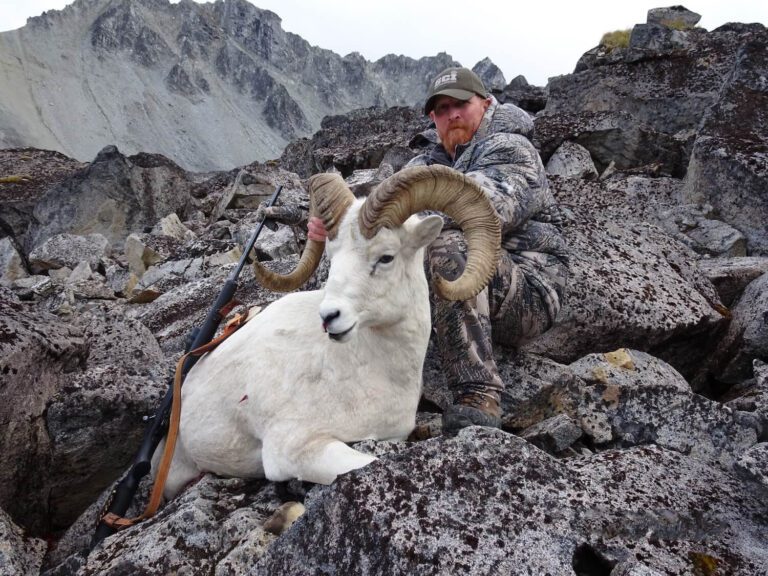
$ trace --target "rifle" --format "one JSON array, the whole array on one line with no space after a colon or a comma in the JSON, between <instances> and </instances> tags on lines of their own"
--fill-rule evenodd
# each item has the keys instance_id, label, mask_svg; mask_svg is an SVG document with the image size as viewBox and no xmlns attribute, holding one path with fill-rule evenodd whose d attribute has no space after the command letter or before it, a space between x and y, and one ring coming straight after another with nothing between
<instances>
[{"instance_id":1,"label":"rifle","mask_svg":"<svg viewBox=\"0 0 768 576\"><path fill-rule=\"evenodd\" d=\"M172 380L160 405L146 427L141 445L128 472L116 485L105 506L90 545L91 550L105 538L118 530L104 521L105 514L112 514L122 517L128 509L138 489L141 479L150 472L152 458L157 447L167 433L173 397L173 384ZM238 278L265 223L266 218L260 222L249 240L236 268L232 271L201 326L194 328L188 336L185 352L196 349L210 342L213 338L221 321L228 312L222 312L231 301L238 287ZM182 379L198 360L199 356L188 356L182 367ZM268 207L274 206L283 186L279 185L267 203Z\"/></svg>"}]
</instances>

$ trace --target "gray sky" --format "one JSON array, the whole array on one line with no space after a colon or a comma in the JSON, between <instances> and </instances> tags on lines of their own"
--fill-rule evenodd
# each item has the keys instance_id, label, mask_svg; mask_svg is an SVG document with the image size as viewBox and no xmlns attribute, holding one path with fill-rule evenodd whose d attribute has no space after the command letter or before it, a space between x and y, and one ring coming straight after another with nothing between
<instances>
[{"instance_id":1,"label":"gray sky","mask_svg":"<svg viewBox=\"0 0 768 576\"><path fill-rule=\"evenodd\" d=\"M502 70L507 81L522 73L531 84L545 85L549 77L571 72L582 53L597 45L604 32L630 28L635 24L645 22L648 9L676 3L647 0L603 0L519 2L512 0L440 0L436 2L413 0L366 1L362 0L248 0L261 8L269 9L281 17L283 29L297 34L312 44L344 55L355 50L369 60L375 60L389 53L401 54L415 58L446 52L469 68L487 55ZM688 0L683 5L703 16L698 25L711 30L727 22L757 22L768 26L768 3L763 0ZM63 8L70 0L0 0L0 31L18 28L24 25L27 17L41 14L45 10Z\"/></svg>"}]
</instances>

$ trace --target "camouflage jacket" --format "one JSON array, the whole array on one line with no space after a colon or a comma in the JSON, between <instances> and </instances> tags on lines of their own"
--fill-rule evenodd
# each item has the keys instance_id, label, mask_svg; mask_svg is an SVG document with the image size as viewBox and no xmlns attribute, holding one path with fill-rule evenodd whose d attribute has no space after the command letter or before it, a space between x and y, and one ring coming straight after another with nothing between
<instances>
[{"instance_id":1,"label":"camouflage jacket","mask_svg":"<svg viewBox=\"0 0 768 576\"><path fill-rule=\"evenodd\" d=\"M492 101L471 141L457 148L454 160L437 140L434 130L425 132L421 136L432 142L426 152L412 159L407 166L442 164L451 167L465 174L481 185L488 195L501 221L503 247L526 272L530 280L536 284L554 315L561 305L567 277L568 252L561 228L564 222L563 216L552 194L540 156L530 141L533 135L533 121L527 113L512 104L500 104L491 96Z\"/></svg>"}]
</instances>

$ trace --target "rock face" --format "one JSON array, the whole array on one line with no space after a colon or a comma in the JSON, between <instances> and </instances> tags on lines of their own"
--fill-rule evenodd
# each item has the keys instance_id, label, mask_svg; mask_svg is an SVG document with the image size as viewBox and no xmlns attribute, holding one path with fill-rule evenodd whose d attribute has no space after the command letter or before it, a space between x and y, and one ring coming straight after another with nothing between
<instances>
[{"instance_id":1,"label":"rock face","mask_svg":"<svg viewBox=\"0 0 768 576\"><path fill-rule=\"evenodd\" d=\"M447 53L417 60L391 54L371 63L355 52L344 57L310 45L300 37L282 30L279 16L243 0L220 0L214 3L181 2L172 4L166 0L78 0L61 11L52 10L29 20L26 27L0 34L0 147L30 146L57 150L82 160L90 160L105 145L116 144L127 153L161 152L189 170L225 169L278 156L288 141L318 129L322 117L368 106L414 105L423 98L427 79L455 62Z\"/></svg>"},{"instance_id":2,"label":"rock face","mask_svg":"<svg viewBox=\"0 0 768 576\"><path fill-rule=\"evenodd\" d=\"M595 48L583 56L574 74L552 80L547 89L532 87L518 76L497 97L529 98L527 110L547 108L536 116L537 142L549 167L551 189L565 211L571 266L567 301L553 328L518 351L493 346L503 382L502 430L466 429L454 438L441 436L441 412L451 401L442 360L431 345L427 355L418 433L412 441L357 443L380 460L325 487L205 476L148 520L88 549L93 527L111 486L128 465L171 369L232 271L258 221L253 213L282 184L279 210L288 225L265 227L254 252L280 273L294 268L306 239L307 196L300 179L324 170L340 172L357 196L363 196L437 137L417 106L378 106L327 116L313 137L294 140L278 162L252 163L226 172L190 173L159 154L126 155L107 147L89 165L33 149L0 150L0 164L12 177L0 185L0 292L0 572L53 576L112 574L518 574L641 576L768 573L768 339L768 259L763 252L765 111L765 28L733 24L711 32L691 27L696 17L680 6L649 12L648 23L635 27L629 49ZM335 113L348 104L317 77L310 100L295 96L308 86L279 81L313 67L307 78L336 73L337 58L279 30L278 17L232 0L207 5L159 0L79 0L67 9L31 21L21 35L44 29L54 39L80 15L90 48L107 62L161 72L163 91L198 106L229 82L254 102L269 103L271 130L294 135L318 121L303 103L318 100ZM391 84L413 93L425 80L411 60L390 56L378 61L375 75L392 80L404 69L412 75ZM237 313L279 298L257 285L248 266L240 276ZM362 95L373 95L368 62L353 54L342 59ZM305 502L306 514L279 536L272 515L295 499ZM374 105L398 101L383 80ZM326 258L306 289L321 287L329 263ZM145 479L131 510L138 514L150 488ZM178 19L163 30L154 25L170 14ZM216 62L214 76L202 63Z\"/></svg>"}]
</instances>

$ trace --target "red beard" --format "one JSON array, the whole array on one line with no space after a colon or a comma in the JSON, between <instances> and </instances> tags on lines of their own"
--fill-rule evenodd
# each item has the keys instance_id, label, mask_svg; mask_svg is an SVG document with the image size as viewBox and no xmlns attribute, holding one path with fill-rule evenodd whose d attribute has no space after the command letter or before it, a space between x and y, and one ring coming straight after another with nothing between
<instances>
[{"instance_id":1,"label":"red beard","mask_svg":"<svg viewBox=\"0 0 768 576\"><path fill-rule=\"evenodd\" d=\"M462 122L460 122L449 126L447 132L442 139L443 145L447 152L453 156L455 151L456 146L466 144L471 138L473 134L469 126Z\"/></svg>"}]
</instances>

